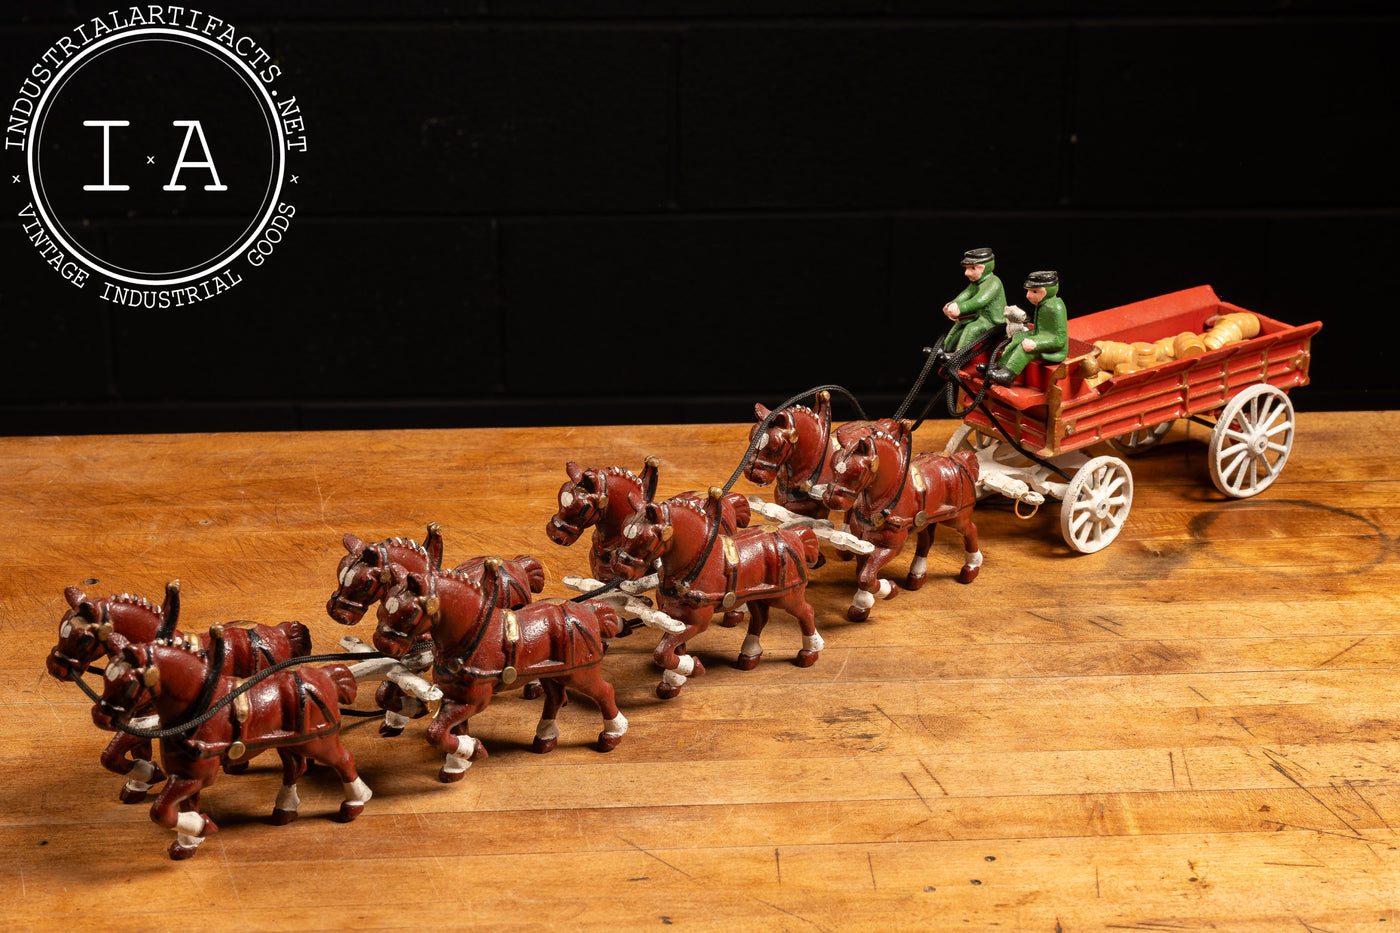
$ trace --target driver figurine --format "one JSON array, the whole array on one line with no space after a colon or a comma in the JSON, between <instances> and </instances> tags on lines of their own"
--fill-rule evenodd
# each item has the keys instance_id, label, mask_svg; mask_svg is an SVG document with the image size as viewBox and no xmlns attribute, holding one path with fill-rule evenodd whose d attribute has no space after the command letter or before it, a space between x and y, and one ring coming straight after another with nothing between
<instances>
[{"instance_id":1,"label":"driver figurine","mask_svg":"<svg viewBox=\"0 0 1400 933\"><path fill-rule=\"evenodd\" d=\"M987 373L988 378L1001 385L1010 385L1032 359L1050 363L1064 361L1068 350L1067 313L1064 303L1057 295L1059 282L1055 271L1037 271L1029 274L1025 282L1027 299L1034 308L1028 331L1018 337L1003 354L999 365L991 368Z\"/></svg>"},{"instance_id":2,"label":"driver figurine","mask_svg":"<svg viewBox=\"0 0 1400 933\"><path fill-rule=\"evenodd\" d=\"M941 310L954 324L944 341L943 348L949 352L955 352L990 331L1004 326L1005 297L1001 281L993 273L996 259L991 248L978 248L966 251L962 260L965 275L970 284Z\"/></svg>"}]
</instances>

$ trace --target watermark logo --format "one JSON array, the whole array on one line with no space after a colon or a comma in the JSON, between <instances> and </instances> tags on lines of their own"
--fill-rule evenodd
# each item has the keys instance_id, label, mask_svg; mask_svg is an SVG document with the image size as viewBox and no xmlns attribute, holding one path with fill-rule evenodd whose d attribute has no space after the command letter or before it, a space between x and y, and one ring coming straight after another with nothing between
<instances>
[{"instance_id":1,"label":"watermark logo","mask_svg":"<svg viewBox=\"0 0 1400 933\"><path fill-rule=\"evenodd\" d=\"M116 9L78 24L55 40L24 76L9 111L3 144L11 191L19 192L17 217L28 246L68 284L110 302L134 308L180 308L221 295L242 283L244 273L267 263L292 229L301 162L308 148L305 122L298 100L281 83L282 70L257 36L202 10L152 3Z\"/></svg>"}]
</instances>

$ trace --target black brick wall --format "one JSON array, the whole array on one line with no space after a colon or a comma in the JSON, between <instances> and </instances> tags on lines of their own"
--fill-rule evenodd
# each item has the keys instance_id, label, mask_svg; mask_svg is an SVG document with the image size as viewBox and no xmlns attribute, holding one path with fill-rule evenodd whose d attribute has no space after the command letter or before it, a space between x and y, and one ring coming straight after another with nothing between
<instances>
[{"instance_id":1,"label":"black brick wall","mask_svg":"<svg viewBox=\"0 0 1400 933\"><path fill-rule=\"evenodd\" d=\"M520 0L276 3L266 0L211 9L268 44L305 112L310 146L291 237L231 294L178 312L124 310L65 285L24 240L13 217L0 224L0 301L8 367L0 394L0 434L748 420L754 400L773 404L811 384L846 383L879 415L895 407L946 322L936 310L962 287L958 258L968 246L993 245L1010 293L1030 269L1058 268L1071 316L1207 282L1233 302L1289 322L1326 321L1315 347L1314 384L1293 396L1300 409L1400 408L1400 378L1371 347L1391 294L1400 210L1395 171L1398 10L1384 0L985 0L977 3L889 0ZM32 1L0 9L0 90L12 94L37 56L75 22L122 4ZM121 224L95 220L93 235L121 238Z\"/></svg>"}]
</instances>

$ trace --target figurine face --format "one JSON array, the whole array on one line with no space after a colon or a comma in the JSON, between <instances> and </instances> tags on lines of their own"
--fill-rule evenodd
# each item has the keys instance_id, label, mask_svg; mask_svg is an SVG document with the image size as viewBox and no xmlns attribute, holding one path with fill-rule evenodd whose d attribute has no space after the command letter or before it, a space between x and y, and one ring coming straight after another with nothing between
<instances>
[{"instance_id":1,"label":"figurine face","mask_svg":"<svg viewBox=\"0 0 1400 933\"><path fill-rule=\"evenodd\" d=\"M1027 289L1026 295L1029 302L1033 305L1037 306L1045 299L1047 292L1046 288L1042 287Z\"/></svg>"},{"instance_id":2,"label":"figurine face","mask_svg":"<svg viewBox=\"0 0 1400 933\"><path fill-rule=\"evenodd\" d=\"M95 726L107 730L112 730L114 721L127 719L137 707L143 690L141 671L126 660L118 659L108 665L104 674L104 687L101 700L93 707L92 714Z\"/></svg>"},{"instance_id":3,"label":"figurine face","mask_svg":"<svg viewBox=\"0 0 1400 933\"><path fill-rule=\"evenodd\" d=\"M546 526L546 534L552 542L566 546L573 544L587 527L598 523L606 511L608 499L605 489L605 481L599 471L590 470L581 474L577 480L569 480L562 485L558 497L559 509Z\"/></svg>"},{"instance_id":4,"label":"figurine face","mask_svg":"<svg viewBox=\"0 0 1400 933\"><path fill-rule=\"evenodd\" d=\"M980 280L984 273L986 266L981 263L964 266L964 272L969 281L976 282Z\"/></svg>"},{"instance_id":5,"label":"figurine face","mask_svg":"<svg viewBox=\"0 0 1400 933\"><path fill-rule=\"evenodd\" d=\"M796 444L796 433L790 413L783 411L771 424L760 440L746 473L749 479L760 485L765 485L773 482L781 465L789 458ZM760 425L756 424L751 429L750 442Z\"/></svg>"},{"instance_id":6,"label":"figurine face","mask_svg":"<svg viewBox=\"0 0 1400 933\"><path fill-rule=\"evenodd\" d=\"M844 511L853 507L860 493L870 481L877 460L870 437L861 437L858 441L842 450L834 460L832 477L823 500L824 504L830 509Z\"/></svg>"},{"instance_id":7,"label":"figurine face","mask_svg":"<svg viewBox=\"0 0 1400 933\"><path fill-rule=\"evenodd\" d=\"M669 524L662 524L655 506L649 506L633 514L623 526L624 542L615 555L613 562L614 571L626 579L636 579L644 575L653 563L664 551L670 528Z\"/></svg>"},{"instance_id":8,"label":"figurine face","mask_svg":"<svg viewBox=\"0 0 1400 933\"><path fill-rule=\"evenodd\" d=\"M399 584L391 590L380 605L377 613L378 625L373 640L376 649L392 656L401 656L430 625L431 617L425 610L426 598L414 592L405 584Z\"/></svg>"}]
</instances>

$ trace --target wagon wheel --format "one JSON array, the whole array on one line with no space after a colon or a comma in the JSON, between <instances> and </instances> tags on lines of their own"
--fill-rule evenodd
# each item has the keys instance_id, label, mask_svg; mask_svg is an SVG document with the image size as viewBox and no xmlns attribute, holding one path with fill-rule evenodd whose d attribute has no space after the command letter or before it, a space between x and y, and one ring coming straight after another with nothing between
<instances>
[{"instance_id":1,"label":"wagon wheel","mask_svg":"<svg viewBox=\"0 0 1400 933\"><path fill-rule=\"evenodd\" d=\"M946 444L943 452L945 456L950 456L954 453L964 449L981 450L991 446L997 442L995 438L984 434L965 424L957 429Z\"/></svg>"},{"instance_id":2,"label":"wagon wheel","mask_svg":"<svg viewBox=\"0 0 1400 933\"><path fill-rule=\"evenodd\" d=\"M1213 484L1225 495L1236 498L1250 497L1266 489L1281 472L1287 460L1293 442L1295 419L1292 403L1283 391L1271 385L1259 384L1240 392L1227 403L1213 430L1209 444L1210 468Z\"/></svg>"},{"instance_id":3,"label":"wagon wheel","mask_svg":"<svg viewBox=\"0 0 1400 933\"><path fill-rule=\"evenodd\" d=\"M1156 446L1171 429L1173 422L1169 421L1164 423L1135 430L1119 437L1108 439L1108 445L1118 453L1131 456L1141 453Z\"/></svg>"},{"instance_id":4,"label":"wagon wheel","mask_svg":"<svg viewBox=\"0 0 1400 933\"><path fill-rule=\"evenodd\" d=\"M1133 488L1131 473L1126 463L1116 457L1102 456L1090 460L1076 472L1068 487L1061 506L1061 531L1066 542L1077 552L1092 553L1107 547L1117 536L1128 516L1132 504Z\"/></svg>"}]
</instances>

